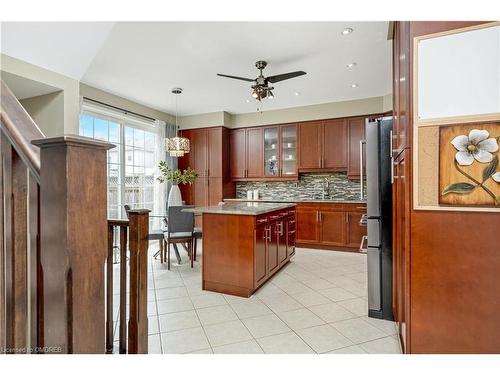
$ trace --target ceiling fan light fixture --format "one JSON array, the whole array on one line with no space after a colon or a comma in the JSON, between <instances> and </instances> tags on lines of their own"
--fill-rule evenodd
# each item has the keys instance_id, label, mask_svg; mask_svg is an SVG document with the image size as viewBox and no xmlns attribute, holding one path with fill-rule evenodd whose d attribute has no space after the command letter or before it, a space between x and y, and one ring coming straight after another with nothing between
<instances>
[{"instance_id":1,"label":"ceiling fan light fixture","mask_svg":"<svg viewBox=\"0 0 500 375\"><path fill-rule=\"evenodd\" d=\"M263 74L263 69L265 69L267 65L267 62L263 60L260 60L255 63L256 68L259 70L259 75L257 78L253 79L237 76L222 74L218 73L217 75L221 77L229 78L254 83L251 87L252 90L251 95L255 100L259 102L264 98L273 99L274 95L273 91L274 87L268 85L273 84L294 78L302 76L307 73L303 71L295 71L282 74L274 75L265 77ZM300 95L297 92L296 95Z\"/></svg>"}]
</instances>

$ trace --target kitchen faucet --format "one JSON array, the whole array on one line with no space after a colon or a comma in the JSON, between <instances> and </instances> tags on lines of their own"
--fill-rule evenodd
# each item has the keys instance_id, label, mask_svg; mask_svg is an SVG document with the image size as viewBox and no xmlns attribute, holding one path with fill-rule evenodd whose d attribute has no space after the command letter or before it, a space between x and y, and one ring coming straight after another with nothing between
<instances>
[{"instance_id":1,"label":"kitchen faucet","mask_svg":"<svg viewBox=\"0 0 500 375\"><path fill-rule=\"evenodd\" d=\"M329 182L328 178L325 177L322 186L322 199L327 199L325 198L329 197L330 191L329 191L330 189Z\"/></svg>"}]
</instances>

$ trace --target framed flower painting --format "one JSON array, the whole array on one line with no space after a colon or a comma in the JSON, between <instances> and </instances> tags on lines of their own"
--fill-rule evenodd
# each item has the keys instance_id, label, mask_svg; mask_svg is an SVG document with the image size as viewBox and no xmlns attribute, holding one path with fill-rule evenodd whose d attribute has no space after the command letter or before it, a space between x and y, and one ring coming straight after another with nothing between
<instances>
[{"instance_id":1,"label":"framed flower painting","mask_svg":"<svg viewBox=\"0 0 500 375\"><path fill-rule=\"evenodd\" d=\"M499 165L500 123L490 124L454 125L440 127L439 132L439 203L445 205L500 207L500 170Z\"/></svg>"}]
</instances>

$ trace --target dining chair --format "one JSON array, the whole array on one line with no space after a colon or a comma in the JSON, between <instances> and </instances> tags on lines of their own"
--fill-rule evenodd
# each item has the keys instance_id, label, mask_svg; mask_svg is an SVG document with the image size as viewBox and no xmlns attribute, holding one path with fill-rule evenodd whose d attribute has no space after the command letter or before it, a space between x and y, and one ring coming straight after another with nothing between
<instances>
[{"instance_id":1,"label":"dining chair","mask_svg":"<svg viewBox=\"0 0 500 375\"><path fill-rule=\"evenodd\" d=\"M174 206L168 207L167 219L168 221L167 231L164 233L164 237L167 244L167 252L166 256L168 269L170 269L170 251L171 245L180 243L182 244L187 243L187 249L191 264L191 268L193 268L194 256L193 246L194 236L194 213L190 212L184 212L185 209L193 208L194 206L184 205L186 206Z\"/></svg>"}]
</instances>

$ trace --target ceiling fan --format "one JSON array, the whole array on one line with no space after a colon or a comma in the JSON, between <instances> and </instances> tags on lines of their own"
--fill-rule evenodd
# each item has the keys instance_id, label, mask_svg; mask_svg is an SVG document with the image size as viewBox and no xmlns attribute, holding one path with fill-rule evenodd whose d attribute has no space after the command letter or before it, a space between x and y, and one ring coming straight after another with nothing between
<instances>
[{"instance_id":1,"label":"ceiling fan","mask_svg":"<svg viewBox=\"0 0 500 375\"><path fill-rule=\"evenodd\" d=\"M217 74L218 76L241 80L255 83L251 86L252 90L252 95L257 101L261 101L264 98L273 99L274 97L273 91L274 87L268 85L270 83L272 84L307 74L303 71L298 71L275 75L274 76L264 77L262 71L267 65L267 61L258 61L254 64L260 72L259 76L257 78L253 79L235 76L222 74Z\"/></svg>"}]
</instances>

